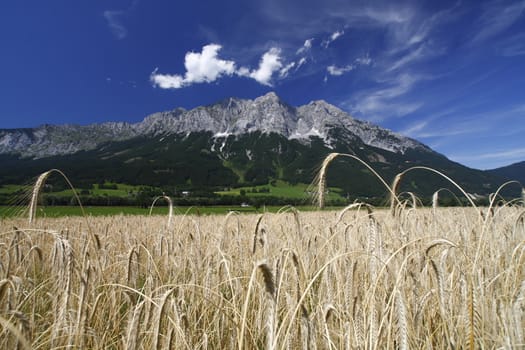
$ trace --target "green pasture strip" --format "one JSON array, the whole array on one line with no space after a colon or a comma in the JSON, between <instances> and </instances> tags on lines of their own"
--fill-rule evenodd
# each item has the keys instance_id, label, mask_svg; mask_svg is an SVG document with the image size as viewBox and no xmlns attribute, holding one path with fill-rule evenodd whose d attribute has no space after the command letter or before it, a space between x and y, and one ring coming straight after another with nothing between
<instances>
[{"instance_id":1,"label":"green pasture strip","mask_svg":"<svg viewBox=\"0 0 525 350\"><path fill-rule=\"evenodd\" d=\"M257 213L270 212L274 213L284 208L283 206L271 206L261 207L257 209L250 206L246 207L238 206L217 206L195 207L174 207L174 215L182 215L186 213L194 215L226 214L231 211L235 211L241 213ZM83 209L87 216L105 216L128 215L149 215L150 209L148 208L120 206L88 206ZM79 206L45 206L37 208L37 217L52 217L81 216L82 212ZM27 209L22 207L16 207L0 206L0 218L5 218L10 217L27 215ZM153 207L152 215L168 215L168 206ZM295 208L300 211L311 211L318 209L314 206L299 206ZM340 209L340 207L333 207L330 209Z\"/></svg>"}]
</instances>

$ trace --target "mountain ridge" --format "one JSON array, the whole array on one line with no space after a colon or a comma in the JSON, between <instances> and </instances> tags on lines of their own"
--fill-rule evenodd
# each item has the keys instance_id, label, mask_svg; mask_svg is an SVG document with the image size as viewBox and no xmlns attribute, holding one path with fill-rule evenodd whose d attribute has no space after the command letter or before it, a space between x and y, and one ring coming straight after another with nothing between
<instances>
[{"instance_id":1,"label":"mountain ridge","mask_svg":"<svg viewBox=\"0 0 525 350\"><path fill-rule=\"evenodd\" d=\"M361 139L365 144L398 153L403 153L409 149L430 149L421 143L370 123L356 119L340 109L322 100L313 101L303 106L295 107L289 105L272 91L253 100L234 98L229 98L211 105L201 106L188 110L181 108L150 114L138 123L116 122L107 122L83 126L71 124L57 125L44 124L36 128L16 129L0 129L0 154L19 154L25 157L40 158L50 156L72 154L79 151L94 149L104 142L113 141L124 141L138 136L168 134L186 134L191 132L210 131L217 138L243 134L259 131L263 133L277 133L289 139L308 140L311 135L322 138L329 147L337 141L329 138L330 130L337 128L342 128Z\"/></svg>"}]
</instances>

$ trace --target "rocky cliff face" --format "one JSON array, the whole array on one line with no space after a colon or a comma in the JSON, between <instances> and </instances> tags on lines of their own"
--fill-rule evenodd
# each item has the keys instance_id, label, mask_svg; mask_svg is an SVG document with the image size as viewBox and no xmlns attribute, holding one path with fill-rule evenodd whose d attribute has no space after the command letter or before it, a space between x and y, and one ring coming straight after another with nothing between
<instances>
[{"instance_id":1,"label":"rocky cliff face","mask_svg":"<svg viewBox=\"0 0 525 350\"><path fill-rule=\"evenodd\" d=\"M138 136L155 136L169 134L187 134L200 131L210 131L216 139L232 135L240 135L258 131L264 133L277 133L289 139L301 139L307 141L310 136L317 136L324 140L325 144L329 147L335 142L334 135L351 139L357 138L367 145L397 153L403 153L411 149L432 151L420 143L369 123L355 119L340 109L323 101L314 101L301 107L293 107L282 101L275 93L272 92L253 100L231 98L212 105L199 107L188 111L181 108L171 111L156 113L147 117L141 122L135 124L115 122L84 126L72 125L45 125L32 129L8 129L0 130L0 154L19 154L25 157L41 157L70 154L84 150L91 150L105 142L126 140Z\"/></svg>"}]
</instances>

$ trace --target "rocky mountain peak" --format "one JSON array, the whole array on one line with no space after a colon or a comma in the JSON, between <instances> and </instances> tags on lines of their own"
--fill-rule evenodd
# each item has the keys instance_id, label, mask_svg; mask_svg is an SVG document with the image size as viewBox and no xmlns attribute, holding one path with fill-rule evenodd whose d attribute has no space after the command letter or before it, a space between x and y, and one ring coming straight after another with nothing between
<instances>
[{"instance_id":1,"label":"rocky mountain peak","mask_svg":"<svg viewBox=\"0 0 525 350\"><path fill-rule=\"evenodd\" d=\"M264 95L256 98L254 101L254 103L281 103L281 99L280 98L275 92L271 91Z\"/></svg>"}]
</instances>

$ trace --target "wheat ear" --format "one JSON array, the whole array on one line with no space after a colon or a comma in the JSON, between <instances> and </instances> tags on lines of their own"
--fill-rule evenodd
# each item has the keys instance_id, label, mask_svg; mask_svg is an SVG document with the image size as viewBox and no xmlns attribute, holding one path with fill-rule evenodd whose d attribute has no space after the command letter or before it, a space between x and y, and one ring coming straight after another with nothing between
<instances>
[{"instance_id":1,"label":"wheat ear","mask_svg":"<svg viewBox=\"0 0 525 350\"><path fill-rule=\"evenodd\" d=\"M338 153L330 153L323 161L318 177L318 184L317 199L318 205L320 209L324 208L325 197L326 185L326 173L328 165L340 154Z\"/></svg>"},{"instance_id":2,"label":"wheat ear","mask_svg":"<svg viewBox=\"0 0 525 350\"><path fill-rule=\"evenodd\" d=\"M403 172L398 174L397 174L394 179L391 186L390 199L390 209L392 216L395 216L396 212L396 208L398 201L397 194L399 189L400 183L404 173Z\"/></svg>"},{"instance_id":3,"label":"wheat ear","mask_svg":"<svg viewBox=\"0 0 525 350\"><path fill-rule=\"evenodd\" d=\"M258 263L258 268L262 271L265 286L268 304L267 319L266 325L267 331L266 348L269 350L274 350L275 326L276 304L276 290L272 271L269 267L265 262Z\"/></svg>"}]
</instances>

